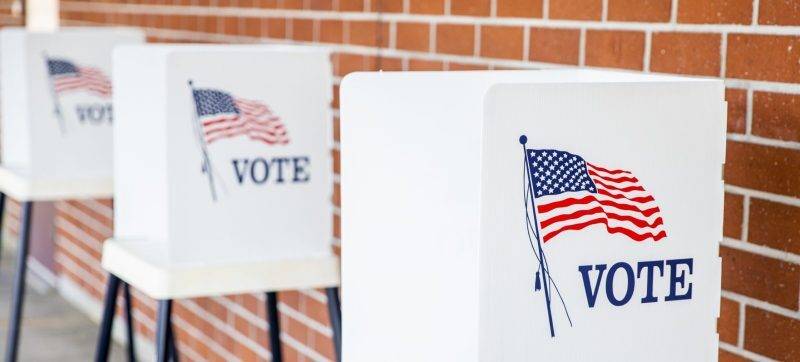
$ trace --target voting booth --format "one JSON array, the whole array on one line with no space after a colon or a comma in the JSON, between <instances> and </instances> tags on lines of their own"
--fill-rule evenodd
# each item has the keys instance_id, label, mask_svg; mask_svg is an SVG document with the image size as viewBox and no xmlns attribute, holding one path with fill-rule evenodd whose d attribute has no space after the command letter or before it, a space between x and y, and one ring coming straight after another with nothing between
<instances>
[{"instance_id":1,"label":"voting booth","mask_svg":"<svg viewBox=\"0 0 800 362\"><path fill-rule=\"evenodd\" d=\"M20 28L4 28L0 33L0 77L2 117L2 168L31 180L36 185L48 186L58 182L70 181L87 184L100 184L102 179L107 189L106 194L110 194L112 166L112 115L111 52L113 47L121 44L142 43L145 37L140 30L120 28L64 28L54 32L35 32Z\"/></svg>"},{"instance_id":2,"label":"voting booth","mask_svg":"<svg viewBox=\"0 0 800 362\"><path fill-rule=\"evenodd\" d=\"M114 136L115 236L104 245L102 263L105 270L161 302L159 318L159 360L168 358L169 309L171 299L251 292L267 292L273 360L280 360L279 332L275 291L292 289L327 288L334 317L338 316L339 263L331 248L332 218L331 102L332 98L332 70L328 52L317 48L286 46L151 45L119 47L114 54L115 116ZM101 347L99 356L108 355Z\"/></svg>"},{"instance_id":3,"label":"voting booth","mask_svg":"<svg viewBox=\"0 0 800 362\"><path fill-rule=\"evenodd\" d=\"M0 105L2 109L2 122L0 130L0 214L2 218L4 199L8 195L21 203L18 252L5 357L7 361L16 360L23 304L32 207L34 201L50 201L87 198L107 198L112 196L112 115L111 51L114 45L144 43L144 35L140 30L120 28L64 28L50 32L7 27L0 30Z\"/></svg>"},{"instance_id":4,"label":"voting booth","mask_svg":"<svg viewBox=\"0 0 800 362\"><path fill-rule=\"evenodd\" d=\"M345 305L344 358L351 362L380 360L389 361L671 360L716 360L718 344L716 329L720 294L720 261L717 244L721 241L726 113L722 81L581 70L543 70L533 71L428 73L357 73L344 78L341 89L342 145L342 276Z\"/></svg>"}]
</instances>

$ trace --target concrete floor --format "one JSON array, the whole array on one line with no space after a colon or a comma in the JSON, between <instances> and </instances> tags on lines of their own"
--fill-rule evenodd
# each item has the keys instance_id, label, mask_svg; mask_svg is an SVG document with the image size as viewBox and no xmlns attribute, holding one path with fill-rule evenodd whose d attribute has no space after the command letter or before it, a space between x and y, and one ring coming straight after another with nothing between
<instances>
[{"instance_id":1,"label":"concrete floor","mask_svg":"<svg viewBox=\"0 0 800 362\"><path fill-rule=\"evenodd\" d=\"M28 286L26 296L19 354L19 361L57 361L61 362L76 361L84 362L93 360L98 328L89 318L73 307L52 288L43 293ZM0 261L0 355L5 352L5 345L14 267L16 261L12 250L6 248ZM112 348L111 361L125 361L124 348L116 344Z\"/></svg>"}]
</instances>

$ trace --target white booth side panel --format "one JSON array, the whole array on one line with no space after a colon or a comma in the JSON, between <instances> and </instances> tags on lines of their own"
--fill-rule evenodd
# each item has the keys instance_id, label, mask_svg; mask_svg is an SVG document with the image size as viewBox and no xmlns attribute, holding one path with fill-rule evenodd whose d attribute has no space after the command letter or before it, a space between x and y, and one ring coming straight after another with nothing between
<instances>
[{"instance_id":1,"label":"white booth side panel","mask_svg":"<svg viewBox=\"0 0 800 362\"><path fill-rule=\"evenodd\" d=\"M349 316L344 326L344 359L348 361L475 361L477 351L476 248L479 212L478 205L480 169L479 160L483 93L489 84L469 77L457 78L443 85L439 77L408 77L402 74L352 74L342 83L342 196L343 284L357 287L343 287L343 313Z\"/></svg>"},{"instance_id":2,"label":"white booth side panel","mask_svg":"<svg viewBox=\"0 0 800 362\"><path fill-rule=\"evenodd\" d=\"M17 169L29 169L31 161L30 148L31 139L29 123L24 120L28 118L28 104L25 99L29 97L30 88L27 81L28 68L26 61L25 52L22 51L25 43L25 32L21 31L0 31L0 83L0 101L2 125L2 133L0 131L2 164L7 167Z\"/></svg>"},{"instance_id":3,"label":"white booth side panel","mask_svg":"<svg viewBox=\"0 0 800 362\"><path fill-rule=\"evenodd\" d=\"M121 239L151 240L165 242L168 235L167 198L167 160L165 155L167 151L166 78L166 64L163 52L156 49L143 53L140 47L120 47L114 53L114 83L117 88L114 100L116 115L114 130L114 181L115 195L114 206L115 216L114 221L115 237Z\"/></svg>"}]
</instances>

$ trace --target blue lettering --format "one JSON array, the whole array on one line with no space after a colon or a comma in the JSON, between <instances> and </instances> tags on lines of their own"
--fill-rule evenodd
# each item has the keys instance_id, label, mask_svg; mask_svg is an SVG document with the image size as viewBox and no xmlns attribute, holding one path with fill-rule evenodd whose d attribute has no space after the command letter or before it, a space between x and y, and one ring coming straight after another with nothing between
<instances>
[{"instance_id":1,"label":"blue lettering","mask_svg":"<svg viewBox=\"0 0 800 362\"><path fill-rule=\"evenodd\" d=\"M589 308L593 308L596 302L599 290L599 286L603 276L605 270L607 266L606 264L600 264L595 266L599 273L593 289L590 285L589 272L594 268L590 265L583 265L578 268L582 276L588 304Z\"/></svg>"},{"instance_id":2,"label":"blue lettering","mask_svg":"<svg viewBox=\"0 0 800 362\"><path fill-rule=\"evenodd\" d=\"M657 267L661 278L664 274L663 271L664 265L664 261L660 260L653 261L649 261L639 262L637 266L637 279L641 277L641 271L646 269L647 277L647 289L646 296L641 299L641 303L650 303L658 301L658 297L654 296L653 291L654 271Z\"/></svg>"},{"instance_id":3,"label":"blue lettering","mask_svg":"<svg viewBox=\"0 0 800 362\"><path fill-rule=\"evenodd\" d=\"M304 182L308 182L311 176L307 172L305 168L309 163L309 159L306 155L302 157L292 157L294 172L293 183Z\"/></svg>"},{"instance_id":4,"label":"blue lettering","mask_svg":"<svg viewBox=\"0 0 800 362\"><path fill-rule=\"evenodd\" d=\"M633 269L628 263L622 262L617 262L609 270L606 280L606 293L609 300L614 306L620 306L626 304L631 298L633 294L635 282ZM623 298L621 299L617 299L614 293L614 284L616 271L621 268L623 268L627 276L627 289Z\"/></svg>"},{"instance_id":5,"label":"blue lettering","mask_svg":"<svg viewBox=\"0 0 800 362\"><path fill-rule=\"evenodd\" d=\"M251 164L250 171L250 175L253 182L257 184L261 184L265 182L268 178L269 174L269 166L266 160L260 157L253 160ZM262 165L263 172L261 172L262 176L260 177L256 175L258 165Z\"/></svg>"},{"instance_id":6,"label":"blue lettering","mask_svg":"<svg viewBox=\"0 0 800 362\"><path fill-rule=\"evenodd\" d=\"M247 170L247 165L249 164L249 160L247 159L233 159L232 162L234 169L235 174L239 184L242 184ZM243 167L239 168L239 165L241 161L242 166Z\"/></svg>"},{"instance_id":7,"label":"blue lettering","mask_svg":"<svg viewBox=\"0 0 800 362\"><path fill-rule=\"evenodd\" d=\"M692 274L693 264L693 259L688 258L686 259L681 259L667 260L666 264L670 266L670 293L665 297L665 301L670 301L691 299L692 295L692 283L688 281L688 286L687 288L686 275L686 270L688 270L688 274ZM683 294L677 295L677 285L680 284L681 288L686 288L686 290ZM678 267L685 264L687 268L678 274Z\"/></svg>"}]
</instances>

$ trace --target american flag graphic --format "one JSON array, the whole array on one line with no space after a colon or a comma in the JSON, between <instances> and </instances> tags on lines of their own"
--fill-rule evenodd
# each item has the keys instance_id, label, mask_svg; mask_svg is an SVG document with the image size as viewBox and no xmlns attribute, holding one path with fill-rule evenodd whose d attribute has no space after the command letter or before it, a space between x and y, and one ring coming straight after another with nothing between
<instances>
[{"instance_id":1,"label":"american flag graphic","mask_svg":"<svg viewBox=\"0 0 800 362\"><path fill-rule=\"evenodd\" d=\"M620 233L636 241L652 240L657 241L666 237L660 210L651 194L646 191L634 174L628 171L603 167L587 162L580 156L564 151L544 149L527 149L527 155L531 182L537 207L537 211L543 243L566 231L583 229L592 225L604 225L609 233Z\"/></svg>"},{"instance_id":2,"label":"american flag graphic","mask_svg":"<svg viewBox=\"0 0 800 362\"><path fill-rule=\"evenodd\" d=\"M101 70L96 68L79 66L68 60L52 58L47 58L47 64L49 76L52 82L53 89L56 94L77 90L83 90L94 94L104 98L109 98L112 94L112 85L109 79Z\"/></svg>"},{"instance_id":3,"label":"american flag graphic","mask_svg":"<svg viewBox=\"0 0 800 362\"><path fill-rule=\"evenodd\" d=\"M197 114L207 144L225 138L229 138L244 135L253 140L270 145L289 143L288 132L278 116L272 113L268 106L262 102L238 98L224 91L213 89L193 89L193 95L196 106Z\"/></svg>"}]
</instances>

